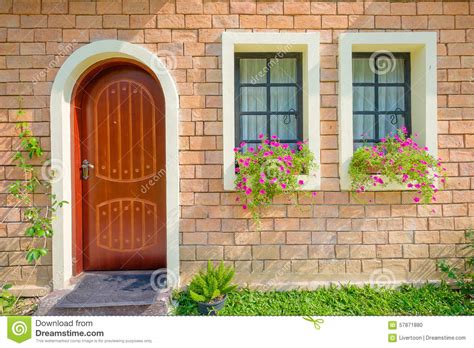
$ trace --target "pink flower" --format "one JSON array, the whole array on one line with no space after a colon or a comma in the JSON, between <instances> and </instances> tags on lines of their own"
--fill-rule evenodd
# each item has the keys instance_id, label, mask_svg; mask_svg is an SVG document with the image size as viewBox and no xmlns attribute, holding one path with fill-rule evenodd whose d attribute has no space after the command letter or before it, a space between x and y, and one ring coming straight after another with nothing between
<instances>
[{"instance_id":1,"label":"pink flower","mask_svg":"<svg viewBox=\"0 0 474 348\"><path fill-rule=\"evenodd\" d=\"M282 183L280 184L282 189L286 189L287 185L284 183Z\"/></svg>"},{"instance_id":2,"label":"pink flower","mask_svg":"<svg viewBox=\"0 0 474 348\"><path fill-rule=\"evenodd\" d=\"M317 192L312 192L312 196L315 197L317 194Z\"/></svg>"},{"instance_id":3,"label":"pink flower","mask_svg":"<svg viewBox=\"0 0 474 348\"><path fill-rule=\"evenodd\" d=\"M265 181L262 177L259 181L260 184L264 184L265 182Z\"/></svg>"},{"instance_id":4,"label":"pink flower","mask_svg":"<svg viewBox=\"0 0 474 348\"><path fill-rule=\"evenodd\" d=\"M262 195L266 194L266 191L263 189L262 189L258 192Z\"/></svg>"},{"instance_id":5,"label":"pink flower","mask_svg":"<svg viewBox=\"0 0 474 348\"><path fill-rule=\"evenodd\" d=\"M232 150L235 152L239 152L239 148L237 147Z\"/></svg>"},{"instance_id":6,"label":"pink flower","mask_svg":"<svg viewBox=\"0 0 474 348\"><path fill-rule=\"evenodd\" d=\"M299 185L303 185L304 183L304 181L303 180L299 180L298 183Z\"/></svg>"},{"instance_id":7,"label":"pink flower","mask_svg":"<svg viewBox=\"0 0 474 348\"><path fill-rule=\"evenodd\" d=\"M247 178L245 177L243 177L242 180L245 184L247 182Z\"/></svg>"},{"instance_id":8,"label":"pink flower","mask_svg":"<svg viewBox=\"0 0 474 348\"><path fill-rule=\"evenodd\" d=\"M273 139L277 139L277 135L272 135L271 138Z\"/></svg>"},{"instance_id":9,"label":"pink flower","mask_svg":"<svg viewBox=\"0 0 474 348\"><path fill-rule=\"evenodd\" d=\"M383 143L385 143L387 141L386 138L382 138L379 140Z\"/></svg>"},{"instance_id":10,"label":"pink flower","mask_svg":"<svg viewBox=\"0 0 474 348\"><path fill-rule=\"evenodd\" d=\"M418 203L420 200L420 198L418 197L414 197L413 200L414 203Z\"/></svg>"},{"instance_id":11,"label":"pink flower","mask_svg":"<svg viewBox=\"0 0 474 348\"><path fill-rule=\"evenodd\" d=\"M247 205L243 204L245 205L242 205L242 207L245 211L247 209Z\"/></svg>"},{"instance_id":12,"label":"pink flower","mask_svg":"<svg viewBox=\"0 0 474 348\"><path fill-rule=\"evenodd\" d=\"M243 147L247 144L245 142L241 142L240 145L240 147Z\"/></svg>"},{"instance_id":13,"label":"pink flower","mask_svg":"<svg viewBox=\"0 0 474 348\"><path fill-rule=\"evenodd\" d=\"M235 168L235 173L239 173L240 172L240 168L238 167Z\"/></svg>"},{"instance_id":14,"label":"pink flower","mask_svg":"<svg viewBox=\"0 0 474 348\"><path fill-rule=\"evenodd\" d=\"M260 133L258 136L259 139L263 139L264 135L263 133Z\"/></svg>"},{"instance_id":15,"label":"pink flower","mask_svg":"<svg viewBox=\"0 0 474 348\"><path fill-rule=\"evenodd\" d=\"M254 152L255 149L253 147L249 147L248 150L250 152Z\"/></svg>"}]
</instances>

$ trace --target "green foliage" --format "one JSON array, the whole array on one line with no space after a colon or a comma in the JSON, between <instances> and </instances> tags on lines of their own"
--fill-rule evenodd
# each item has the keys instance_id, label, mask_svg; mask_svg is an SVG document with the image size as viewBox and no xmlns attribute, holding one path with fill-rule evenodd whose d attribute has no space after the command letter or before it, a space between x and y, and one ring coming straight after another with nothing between
<instances>
[{"instance_id":1,"label":"green foliage","mask_svg":"<svg viewBox=\"0 0 474 348\"><path fill-rule=\"evenodd\" d=\"M306 142L300 142L296 143L297 149L293 149L287 144L280 143L275 135L271 140L264 138L263 134L260 134L261 144L254 147L250 144L242 143L235 150L237 163L235 185L237 190L240 194L239 200L243 201L242 209L249 209L254 219L259 221L259 208L270 205L275 196L281 194L290 194L296 192L304 183L303 179L298 179L298 175L303 174L309 174L312 169L316 166L314 162L314 155L309 148Z\"/></svg>"},{"instance_id":2,"label":"green foliage","mask_svg":"<svg viewBox=\"0 0 474 348\"><path fill-rule=\"evenodd\" d=\"M215 267L210 260L208 263L206 272L202 271L195 275L190 284L188 289L190 297L197 302L208 302L226 295L232 292L236 289L236 285L232 285L231 282L235 273L232 267L225 267L224 263L221 261L219 265Z\"/></svg>"},{"instance_id":3,"label":"green foliage","mask_svg":"<svg viewBox=\"0 0 474 348\"><path fill-rule=\"evenodd\" d=\"M19 122L16 126L20 143L20 150L15 152L12 159L23 172L24 179L15 181L8 186L8 193L17 200L17 205L24 206L24 220L30 224L25 231L25 236L33 238L27 250L26 258L29 263L35 263L43 256L47 254L46 243L47 238L52 237L53 233L52 223L58 209L64 206L67 202L57 200L55 194L41 193L48 196L50 201L50 205L45 207L36 205L34 197L39 194L39 191L46 192L50 192L50 185L49 178L41 178L37 166L38 162L45 166L44 151L38 138L33 135L27 122ZM43 240L43 247L34 247L33 240L39 238ZM24 113L21 107L17 113L20 117Z\"/></svg>"},{"instance_id":4,"label":"green foliage","mask_svg":"<svg viewBox=\"0 0 474 348\"><path fill-rule=\"evenodd\" d=\"M464 295L469 296L474 296L474 288L473 290L474 276L473 268L474 260L474 231L469 229L466 233L466 238L468 243L461 249L467 251L467 257L465 261L465 269L460 269L448 264L447 262L443 260L438 263L439 268L442 273L444 273L447 278L452 280Z\"/></svg>"},{"instance_id":5,"label":"green foliage","mask_svg":"<svg viewBox=\"0 0 474 348\"><path fill-rule=\"evenodd\" d=\"M412 137L407 137L405 127L395 135L382 140L382 142L370 147L361 147L356 150L351 161L349 168L349 174L351 178L353 190L357 192L364 192L371 186L385 186L389 183L396 183L415 190L414 202L430 203L436 199L435 195L438 191L437 185L438 178L441 183L445 183L445 170L442 166L440 160L430 155L426 147L420 147Z\"/></svg>"},{"instance_id":6,"label":"green foliage","mask_svg":"<svg viewBox=\"0 0 474 348\"><path fill-rule=\"evenodd\" d=\"M446 283L438 285L429 284L419 287L404 285L399 288L372 287L368 285L361 287L350 285L340 287L332 286L319 288L313 291L294 290L290 291L271 291L267 292L245 289L229 294L224 308L220 311L218 315L237 316L274 316L295 315L300 316L367 315L389 316L398 315L474 315L472 302L459 292L452 290ZM175 293L174 298L178 305L173 312L177 315L197 315L196 305L187 292Z\"/></svg>"},{"instance_id":7,"label":"green foliage","mask_svg":"<svg viewBox=\"0 0 474 348\"><path fill-rule=\"evenodd\" d=\"M1 287L0 292L0 315L4 315L10 312L14 306L16 301L16 297L12 294L10 293L9 289L10 289L12 285L10 284L5 284Z\"/></svg>"}]
</instances>

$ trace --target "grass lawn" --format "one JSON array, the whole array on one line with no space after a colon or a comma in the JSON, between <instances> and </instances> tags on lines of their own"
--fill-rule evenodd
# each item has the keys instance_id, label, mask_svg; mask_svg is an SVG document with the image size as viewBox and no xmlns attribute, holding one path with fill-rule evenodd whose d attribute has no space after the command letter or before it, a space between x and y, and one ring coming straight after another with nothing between
<instances>
[{"instance_id":1,"label":"grass lawn","mask_svg":"<svg viewBox=\"0 0 474 348\"><path fill-rule=\"evenodd\" d=\"M371 287L369 286L359 287L352 285L340 287L332 286L310 291L295 290L282 292L274 291L266 292L244 289L229 295L225 307L218 315L268 316L277 315L319 315L323 316L338 315L474 315L473 302L459 292L451 290L447 284L436 285L428 284L421 287L406 285L396 289ZM175 293L174 297L178 304L175 310L175 315L198 315L196 305L185 291Z\"/></svg>"}]
</instances>

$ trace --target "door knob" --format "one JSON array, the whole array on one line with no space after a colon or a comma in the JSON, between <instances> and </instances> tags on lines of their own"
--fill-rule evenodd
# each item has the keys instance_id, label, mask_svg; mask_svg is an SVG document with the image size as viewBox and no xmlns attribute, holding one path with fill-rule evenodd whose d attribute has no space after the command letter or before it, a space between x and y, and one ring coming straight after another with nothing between
<instances>
[{"instance_id":1,"label":"door knob","mask_svg":"<svg viewBox=\"0 0 474 348\"><path fill-rule=\"evenodd\" d=\"M82 174L82 178L83 180L87 180L89 177L89 170L94 168L94 164L93 166L86 158L85 160L83 160L81 167Z\"/></svg>"}]
</instances>

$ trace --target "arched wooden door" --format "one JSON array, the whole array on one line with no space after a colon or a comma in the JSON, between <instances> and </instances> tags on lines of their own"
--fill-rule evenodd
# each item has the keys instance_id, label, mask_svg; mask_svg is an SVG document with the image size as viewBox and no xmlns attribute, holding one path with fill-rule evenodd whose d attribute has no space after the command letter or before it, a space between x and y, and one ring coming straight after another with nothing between
<instances>
[{"instance_id":1,"label":"arched wooden door","mask_svg":"<svg viewBox=\"0 0 474 348\"><path fill-rule=\"evenodd\" d=\"M82 205L82 246L84 270L133 270L154 269L166 267L166 203L165 142L165 100L160 84L146 71L135 65L123 63L117 63L95 72L93 77L81 89L82 99L80 105L80 150Z\"/></svg>"}]
</instances>

